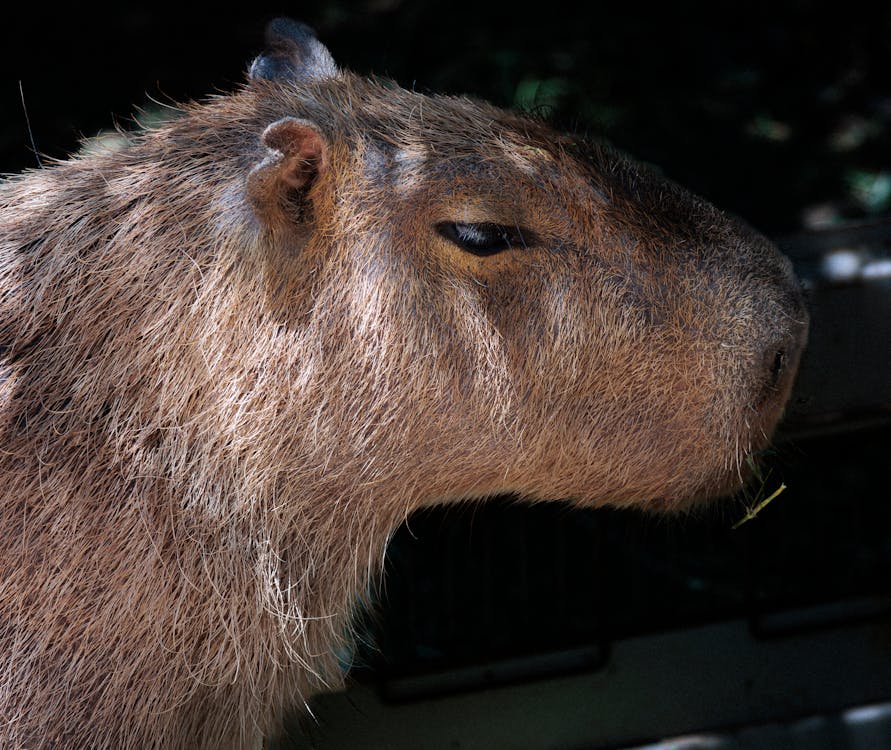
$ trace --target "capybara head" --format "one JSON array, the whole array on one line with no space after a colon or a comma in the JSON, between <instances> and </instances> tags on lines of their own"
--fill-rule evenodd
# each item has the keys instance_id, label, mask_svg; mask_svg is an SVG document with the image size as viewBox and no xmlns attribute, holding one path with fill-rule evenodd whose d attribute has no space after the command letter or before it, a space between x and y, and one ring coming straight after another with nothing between
<instances>
[{"instance_id":1,"label":"capybara head","mask_svg":"<svg viewBox=\"0 0 891 750\"><path fill-rule=\"evenodd\" d=\"M742 482L744 459L767 442L788 394L805 335L806 313L788 262L761 236L665 179L603 145L560 134L538 121L464 98L427 96L340 70L307 27L281 19L269 27L267 51L252 64L247 85L236 93L186 108L168 124L130 137L124 148L89 153L6 181L0 188L0 343L3 347L0 596L0 733L6 746L248 747L273 730L285 709L341 677L337 654L356 597L379 567L386 540L407 513L422 505L496 494L671 510Z\"/></svg>"}]
</instances>

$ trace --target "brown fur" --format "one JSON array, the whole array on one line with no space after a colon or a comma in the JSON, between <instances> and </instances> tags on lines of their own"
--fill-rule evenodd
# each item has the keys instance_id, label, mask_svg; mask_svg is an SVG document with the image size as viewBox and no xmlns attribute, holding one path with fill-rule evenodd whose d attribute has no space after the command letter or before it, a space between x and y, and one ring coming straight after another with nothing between
<instances>
[{"instance_id":1,"label":"brown fur","mask_svg":"<svg viewBox=\"0 0 891 750\"><path fill-rule=\"evenodd\" d=\"M599 145L584 145L532 121L468 99L425 96L347 73L290 79L258 76L233 95L188 107L175 122L138 135L121 151L84 155L7 180L0 188L0 341L4 346L0 470L0 743L5 747L254 747L276 727L286 709L342 680L338 661L357 593L379 572L387 538L411 511L426 504L511 492L527 498L671 509L736 485L746 453L764 444L783 407L802 342L805 314L787 262L761 237L660 177ZM539 244L480 259L436 234L436 221L515 223L534 230ZM775 384L768 373L780 350L787 361ZM297 123L262 134L285 117Z\"/></svg>"}]
</instances>

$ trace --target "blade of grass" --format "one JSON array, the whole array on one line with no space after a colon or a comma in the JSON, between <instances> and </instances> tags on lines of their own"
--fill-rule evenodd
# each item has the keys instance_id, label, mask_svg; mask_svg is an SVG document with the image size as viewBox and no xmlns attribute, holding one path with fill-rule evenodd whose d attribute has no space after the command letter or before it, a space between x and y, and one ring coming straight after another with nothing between
<instances>
[{"instance_id":1,"label":"blade of grass","mask_svg":"<svg viewBox=\"0 0 891 750\"><path fill-rule=\"evenodd\" d=\"M760 502L755 505L747 511L743 518L741 519L732 526L732 529L737 529L745 523L753 519L773 500L783 492L786 488L786 484L781 484L773 493Z\"/></svg>"}]
</instances>

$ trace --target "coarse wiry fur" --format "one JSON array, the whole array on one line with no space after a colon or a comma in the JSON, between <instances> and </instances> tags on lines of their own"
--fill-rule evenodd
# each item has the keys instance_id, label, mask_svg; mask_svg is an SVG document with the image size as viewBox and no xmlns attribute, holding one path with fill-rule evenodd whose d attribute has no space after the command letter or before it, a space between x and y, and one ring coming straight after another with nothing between
<instances>
[{"instance_id":1,"label":"coarse wiry fur","mask_svg":"<svg viewBox=\"0 0 891 750\"><path fill-rule=\"evenodd\" d=\"M87 154L7 180L0 188L0 337L5 359L0 397L0 538L0 743L5 747L254 747L277 726L285 709L342 680L338 661L357 594L378 571L388 537L410 511L426 504L512 491L527 498L674 508L684 499L723 491L738 481L741 458L765 442L782 409L800 349L805 315L787 262L759 236L667 181L600 146L584 145L529 120L468 99L425 96L342 71L318 76L256 76L239 92L187 108L176 121L136 136L120 151ZM285 191L264 130L288 116L313 124L322 151L304 190ZM537 243L483 258L465 252L434 231L440 221L494 222L531 228Z\"/></svg>"}]
</instances>

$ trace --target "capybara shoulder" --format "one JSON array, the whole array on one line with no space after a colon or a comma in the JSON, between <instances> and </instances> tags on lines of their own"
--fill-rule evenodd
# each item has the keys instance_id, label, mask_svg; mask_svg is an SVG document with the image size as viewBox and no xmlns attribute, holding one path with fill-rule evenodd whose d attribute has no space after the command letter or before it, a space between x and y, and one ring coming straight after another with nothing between
<instances>
[{"instance_id":1,"label":"capybara shoulder","mask_svg":"<svg viewBox=\"0 0 891 750\"><path fill-rule=\"evenodd\" d=\"M312 692L338 685L354 601L378 572L387 539L409 512L424 505L504 493L590 505L635 505L663 511L722 493L740 482L747 456L765 444L784 406L804 339L807 318L789 264L761 235L605 146L555 132L541 122L465 98L423 95L341 70L307 27L280 19L240 91L187 108L168 124L134 135L121 149L84 151L66 161L8 179L0 185L0 428L2 435L0 506L0 738L4 747L252 748Z\"/></svg>"}]
</instances>

